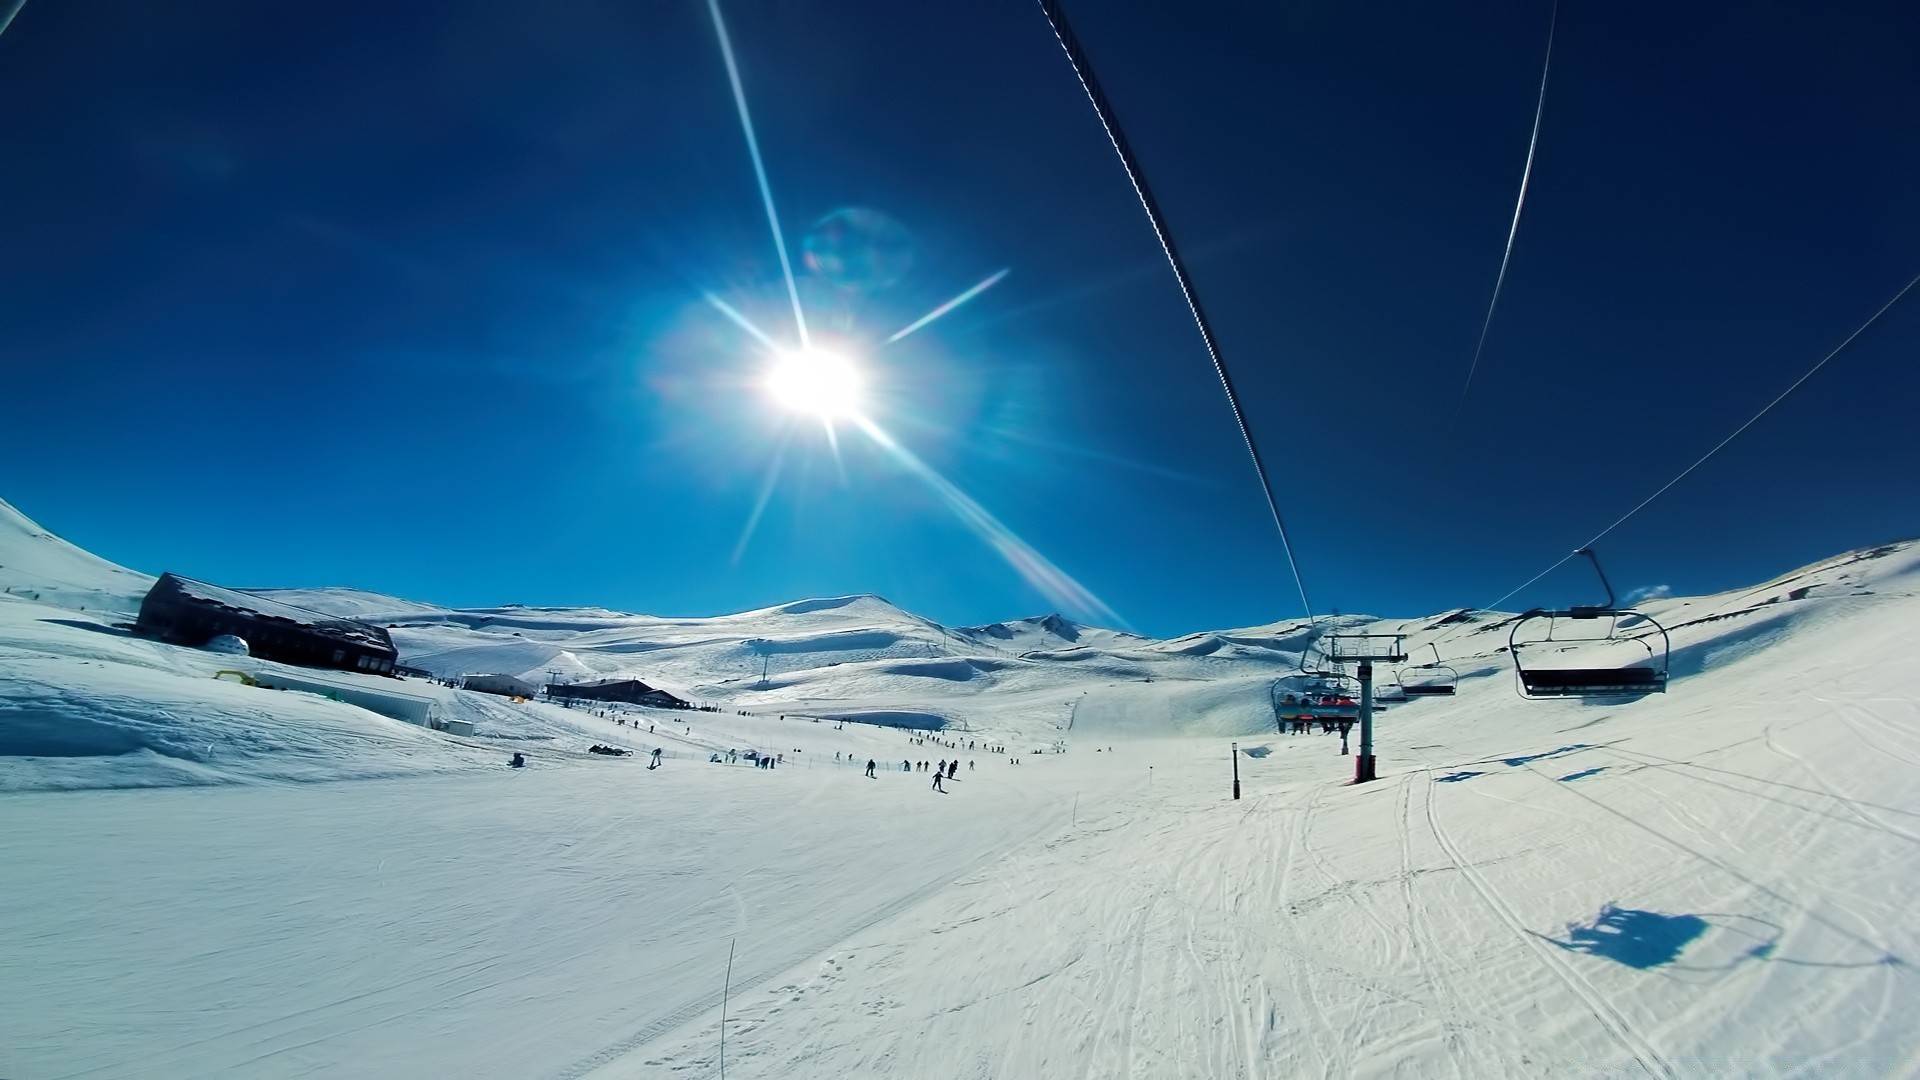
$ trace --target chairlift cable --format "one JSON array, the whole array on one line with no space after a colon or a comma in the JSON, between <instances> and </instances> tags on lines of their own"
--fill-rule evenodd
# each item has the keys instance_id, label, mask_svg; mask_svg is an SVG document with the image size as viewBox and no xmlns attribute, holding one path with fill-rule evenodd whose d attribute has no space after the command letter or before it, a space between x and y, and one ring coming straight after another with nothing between
<instances>
[{"instance_id":1,"label":"chairlift cable","mask_svg":"<svg viewBox=\"0 0 1920 1080\"><path fill-rule=\"evenodd\" d=\"M1208 352L1254 466L1310 624L1316 620L1268 472L1245 416L1236 390L1192 280L1149 185L1112 108L1058 0L1039 0L1039 4L1094 108L1124 168L1178 282Z\"/></svg>"},{"instance_id":2,"label":"chairlift cable","mask_svg":"<svg viewBox=\"0 0 1920 1080\"><path fill-rule=\"evenodd\" d=\"M1916 275L1847 337L1767 404L1699 458L1593 537L1542 571L1487 605L1473 610L1474 614L1495 611L1500 604L1529 587L1588 549L1625 523L1705 463L1761 419L1848 347L1920 283L1920 275ZM1449 633L1436 640L1440 642L1453 635Z\"/></svg>"},{"instance_id":3,"label":"chairlift cable","mask_svg":"<svg viewBox=\"0 0 1920 1080\"><path fill-rule=\"evenodd\" d=\"M1461 418L1489 334L1491 325L1508 271L1535 161L1544 112L1550 65L1557 23L1559 2L1554 0L1533 125L1514 212L1499 269L1475 350L1451 419L1444 430L1451 430Z\"/></svg>"}]
</instances>

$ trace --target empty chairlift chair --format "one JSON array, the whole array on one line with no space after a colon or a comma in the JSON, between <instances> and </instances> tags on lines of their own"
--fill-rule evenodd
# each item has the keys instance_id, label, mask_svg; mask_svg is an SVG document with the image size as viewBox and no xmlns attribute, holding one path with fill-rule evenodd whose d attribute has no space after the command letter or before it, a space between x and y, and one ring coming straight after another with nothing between
<instances>
[{"instance_id":1,"label":"empty chairlift chair","mask_svg":"<svg viewBox=\"0 0 1920 1080\"><path fill-rule=\"evenodd\" d=\"M1520 615L1509 634L1509 652L1515 666L1520 694L1527 699L1643 696L1666 691L1670 665L1670 641L1666 628L1642 612L1619 607L1595 553L1583 548L1576 552L1590 559L1608 595L1606 604L1555 610L1537 608ZM1632 654L1633 661L1618 666L1545 667L1541 656L1549 649L1604 649ZM1529 624L1537 627L1544 622L1544 637L1522 635ZM1639 632L1622 635L1623 622ZM1571 625L1573 637L1561 632ZM1531 659L1522 655L1531 649Z\"/></svg>"},{"instance_id":2,"label":"empty chairlift chair","mask_svg":"<svg viewBox=\"0 0 1920 1080\"><path fill-rule=\"evenodd\" d=\"M1409 695L1397 669L1389 674L1389 681L1376 684L1374 688L1374 699L1377 704L1392 704L1403 703L1409 700Z\"/></svg>"},{"instance_id":3,"label":"empty chairlift chair","mask_svg":"<svg viewBox=\"0 0 1920 1080\"><path fill-rule=\"evenodd\" d=\"M1429 648L1433 649L1434 660L1430 663L1404 668L1397 673L1398 682L1408 697L1452 696L1456 693L1458 678L1457 670L1442 661L1435 645L1429 642Z\"/></svg>"}]
</instances>

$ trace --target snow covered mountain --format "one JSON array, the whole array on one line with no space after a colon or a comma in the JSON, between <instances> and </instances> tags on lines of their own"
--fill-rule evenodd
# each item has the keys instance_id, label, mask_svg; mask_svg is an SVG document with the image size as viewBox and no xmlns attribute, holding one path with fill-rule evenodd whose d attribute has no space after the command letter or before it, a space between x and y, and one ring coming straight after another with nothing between
<instances>
[{"instance_id":1,"label":"snow covered mountain","mask_svg":"<svg viewBox=\"0 0 1920 1080\"><path fill-rule=\"evenodd\" d=\"M1287 622L1158 641L1049 617L948 629L869 595L812 600L708 619L513 606L463 611L342 589L272 590L297 605L389 624L406 661L439 673L631 674L715 705L718 711L580 710L444 690L472 736L419 729L322 696L241 685L219 671L263 662L142 641L121 628L149 579L62 543L0 503L0 858L20 879L0 928L0 1075L195 1076L222 1073L718 1076L721 982L728 986L726 1072L742 1077L1469 1075L1905 1075L1919 1062L1915 845L1920 845L1920 543L1851 551L1750 588L1642 604L1672 634L1671 692L1628 701L1525 701L1513 692L1509 614L1450 611L1410 620L1342 616L1341 630L1404 633L1417 665L1430 642L1460 677L1457 696L1392 705L1378 720L1379 781L1358 786L1334 736L1277 734L1271 701L1327 626ZM965 760L946 792L932 792L918 761ZM750 769L729 750L784 755L779 769ZM627 759L588 753L590 742L640 751Z\"/></svg>"}]
</instances>

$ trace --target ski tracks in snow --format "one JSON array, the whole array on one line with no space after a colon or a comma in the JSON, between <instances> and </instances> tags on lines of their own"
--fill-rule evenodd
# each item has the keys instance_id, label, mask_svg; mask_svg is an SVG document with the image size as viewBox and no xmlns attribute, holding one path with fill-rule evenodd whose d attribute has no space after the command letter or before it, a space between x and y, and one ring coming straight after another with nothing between
<instances>
[{"instance_id":1,"label":"ski tracks in snow","mask_svg":"<svg viewBox=\"0 0 1920 1080\"><path fill-rule=\"evenodd\" d=\"M1511 907L1465 855L1442 823L1433 796L1433 777L1428 772L1425 814L1432 834L1451 862L1496 916L1557 980L1579 999L1641 1069L1651 1076L1669 1078L1676 1076L1672 1067L1638 1030L1555 951L1556 947L1528 929Z\"/></svg>"}]
</instances>

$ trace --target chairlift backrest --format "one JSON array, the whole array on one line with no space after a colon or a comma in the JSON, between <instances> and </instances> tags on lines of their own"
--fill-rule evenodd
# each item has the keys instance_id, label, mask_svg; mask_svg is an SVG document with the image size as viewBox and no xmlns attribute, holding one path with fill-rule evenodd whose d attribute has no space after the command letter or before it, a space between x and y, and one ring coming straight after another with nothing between
<instances>
[{"instance_id":1,"label":"chairlift backrest","mask_svg":"<svg viewBox=\"0 0 1920 1080\"><path fill-rule=\"evenodd\" d=\"M1510 630L1508 651L1516 670L1518 690L1523 698L1580 698L1634 696L1666 692L1670 667L1670 639L1664 626L1645 613L1616 606L1612 589L1594 553L1586 548L1575 553L1589 557L1609 596L1606 605L1578 605L1562 609L1535 608L1518 617ZM1647 652L1644 661L1619 667L1553 667L1529 666L1523 659L1523 649L1549 643L1598 645L1631 641ZM1557 638L1554 633L1559 621L1593 622L1605 619L1608 625L1605 635ZM1545 636L1522 640L1522 627L1543 620L1547 623ZM1652 630L1626 636L1619 634L1622 619L1637 627L1643 624ZM1651 641L1656 635L1660 644L1657 651Z\"/></svg>"},{"instance_id":2,"label":"chairlift backrest","mask_svg":"<svg viewBox=\"0 0 1920 1080\"><path fill-rule=\"evenodd\" d=\"M1434 659L1430 662L1401 669L1396 675L1396 679L1409 696L1453 696L1456 692L1458 681L1458 673L1453 667L1443 662L1437 649L1437 644L1430 642L1425 647L1432 650Z\"/></svg>"}]
</instances>

